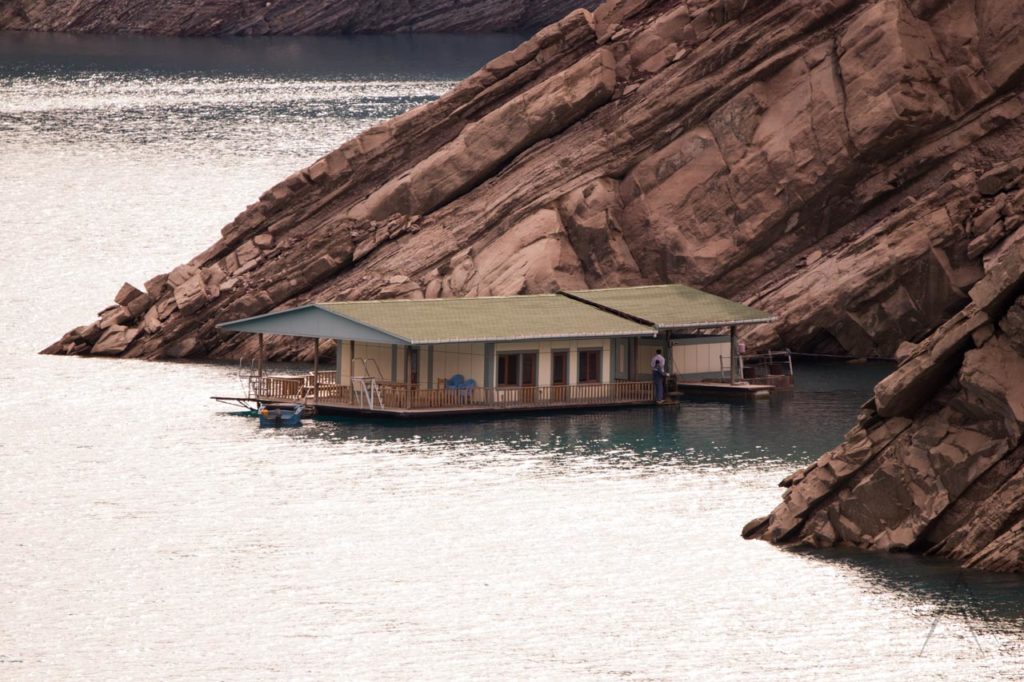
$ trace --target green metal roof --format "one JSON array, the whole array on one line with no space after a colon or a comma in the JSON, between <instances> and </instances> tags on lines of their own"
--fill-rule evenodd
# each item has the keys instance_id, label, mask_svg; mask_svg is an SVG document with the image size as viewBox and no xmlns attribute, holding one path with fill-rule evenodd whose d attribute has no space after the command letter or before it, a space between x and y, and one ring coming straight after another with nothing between
<instances>
[{"instance_id":1,"label":"green metal roof","mask_svg":"<svg viewBox=\"0 0 1024 682\"><path fill-rule=\"evenodd\" d=\"M564 292L566 296L588 302L606 309L630 316L638 321L653 325L662 330L761 323L773 320L772 314L680 284L670 284L619 288Z\"/></svg>"},{"instance_id":2,"label":"green metal roof","mask_svg":"<svg viewBox=\"0 0 1024 682\"><path fill-rule=\"evenodd\" d=\"M317 338L332 338L416 345L449 343L638 336L656 336L657 331L766 322L774 318L768 313L682 285L658 285L613 289L603 289L552 294L492 297L430 299L400 299L318 303L219 324L224 331L277 334Z\"/></svg>"},{"instance_id":3,"label":"green metal roof","mask_svg":"<svg viewBox=\"0 0 1024 682\"><path fill-rule=\"evenodd\" d=\"M369 327L403 339L412 344L501 341L554 338L582 338L643 335L654 336L650 327L557 294L498 297L427 299L410 299L321 303L317 307Z\"/></svg>"}]
</instances>

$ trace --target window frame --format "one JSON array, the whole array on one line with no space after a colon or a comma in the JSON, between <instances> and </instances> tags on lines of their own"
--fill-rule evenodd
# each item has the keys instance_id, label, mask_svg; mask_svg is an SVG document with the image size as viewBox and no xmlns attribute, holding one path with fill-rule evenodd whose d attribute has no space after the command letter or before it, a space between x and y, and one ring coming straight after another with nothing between
<instances>
[{"instance_id":1,"label":"window frame","mask_svg":"<svg viewBox=\"0 0 1024 682\"><path fill-rule=\"evenodd\" d=\"M598 384L602 383L603 367L603 348L599 347L594 347L590 348L579 348L577 351L577 384ZM592 353L596 355L596 379L584 379L584 374L585 364L583 359L585 354L590 354Z\"/></svg>"},{"instance_id":2,"label":"window frame","mask_svg":"<svg viewBox=\"0 0 1024 682\"><path fill-rule=\"evenodd\" d=\"M562 386L570 384L570 349L564 348L551 350L551 386ZM555 365L555 356L562 356L564 364L563 363L562 383L556 382Z\"/></svg>"},{"instance_id":3,"label":"window frame","mask_svg":"<svg viewBox=\"0 0 1024 682\"><path fill-rule=\"evenodd\" d=\"M539 377L539 352L535 350L527 350L525 351L500 351L496 353L495 366L495 385L500 388L532 387L537 385ZM514 358L513 364L514 368L514 383L502 382L502 360ZM523 356L532 356L533 363L532 382L528 384L524 383L523 370L524 365Z\"/></svg>"}]
</instances>

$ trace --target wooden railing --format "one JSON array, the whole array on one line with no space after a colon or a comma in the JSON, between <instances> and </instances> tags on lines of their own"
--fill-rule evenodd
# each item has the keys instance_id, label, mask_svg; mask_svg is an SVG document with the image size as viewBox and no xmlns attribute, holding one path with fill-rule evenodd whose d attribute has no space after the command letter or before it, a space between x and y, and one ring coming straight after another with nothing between
<instances>
[{"instance_id":1,"label":"wooden railing","mask_svg":"<svg viewBox=\"0 0 1024 682\"><path fill-rule=\"evenodd\" d=\"M250 391L252 395L267 399L286 401L302 401L308 398L328 398L341 401L351 401L351 386L347 384L337 384L335 371L317 373L318 381L314 382L314 378L312 373L305 375L250 377Z\"/></svg>"},{"instance_id":2,"label":"wooden railing","mask_svg":"<svg viewBox=\"0 0 1024 682\"><path fill-rule=\"evenodd\" d=\"M720 378L723 383L731 380L732 370L735 362L736 375L739 380L765 380L781 377L789 377L788 382L781 382L785 385L792 385L794 372L791 352L787 349L780 351L769 350L762 354L754 354L720 355Z\"/></svg>"},{"instance_id":3,"label":"wooden railing","mask_svg":"<svg viewBox=\"0 0 1024 682\"><path fill-rule=\"evenodd\" d=\"M468 407L535 407L644 402L653 401L653 387L650 381L630 381L552 386L477 387L470 389L432 388L428 389L405 384L375 381L374 407L389 409L448 409ZM335 383L335 372L320 372L315 388L312 375L289 377L265 377L253 380L254 394L260 398L278 400L312 400L315 394L318 400L348 405L369 407L361 385Z\"/></svg>"},{"instance_id":4,"label":"wooden railing","mask_svg":"<svg viewBox=\"0 0 1024 682\"><path fill-rule=\"evenodd\" d=\"M304 386L305 382L303 376L269 376L257 377L250 377L250 393L254 396L263 399L269 399L285 401L294 401L301 400L305 395Z\"/></svg>"}]
</instances>

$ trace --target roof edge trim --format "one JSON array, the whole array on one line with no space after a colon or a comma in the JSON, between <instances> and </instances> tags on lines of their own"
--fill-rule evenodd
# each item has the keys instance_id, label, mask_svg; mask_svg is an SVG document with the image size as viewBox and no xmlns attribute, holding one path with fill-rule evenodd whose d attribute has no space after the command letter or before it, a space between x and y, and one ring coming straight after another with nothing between
<instances>
[{"instance_id":1,"label":"roof edge trim","mask_svg":"<svg viewBox=\"0 0 1024 682\"><path fill-rule=\"evenodd\" d=\"M245 323L277 316L288 313L290 313L309 308L320 308L315 304L305 304L305 305L278 311L273 311L245 318L237 319L215 324L215 328L220 329L233 325ZM237 333L250 333L248 332L234 332ZM229 329L225 331L234 331Z\"/></svg>"},{"instance_id":2,"label":"roof edge trim","mask_svg":"<svg viewBox=\"0 0 1024 682\"><path fill-rule=\"evenodd\" d=\"M324 307L320 304L312 304L312 306L325 312L335 316L365 327L379 333L399 339L403 341L408 345L413 345L415 341L402 336L391 331L387 331L354 318L331 310Z\"/></svg>"}]
</instances>

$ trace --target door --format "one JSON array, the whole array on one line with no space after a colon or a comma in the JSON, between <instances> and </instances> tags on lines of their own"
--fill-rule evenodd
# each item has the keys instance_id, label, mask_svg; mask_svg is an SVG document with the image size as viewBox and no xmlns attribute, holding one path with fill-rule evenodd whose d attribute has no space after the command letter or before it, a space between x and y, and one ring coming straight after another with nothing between
<instances>
[{"instance_id":1,"label":"door","mask_svg":"<svg viewBox=\"0 0 1024 682\"><path fill-rule=\"evenodd\" d=\"M565 350L552 351L552 400L559 402L564 402L567 396L567 392L569 365L569 352Z\"/></svg>"},{"instance_id":2,"label":"door","mask_svg":"<svg viewBox=\"0 0 1024 682\"><path fill-rule=\"evenodd\" d=\"M525 402L535 402L535 388L537 381L537 355L534 353L523 353L521 356L521 373L520 378L522 389L522 400Z\"/></svg>"},{"instance_id":3,"label":"door","mask_svg":"<svg viewBox=\"0 0 1024 682\"><path fill-rule=\"evenodd\" d=\"M504 401L533 401L535 397L537 378L537 352L516 353L499 353L497 360L497 383L499 388L505 388L514 389L502 393Z\"/></svg>"}]
</instances>

